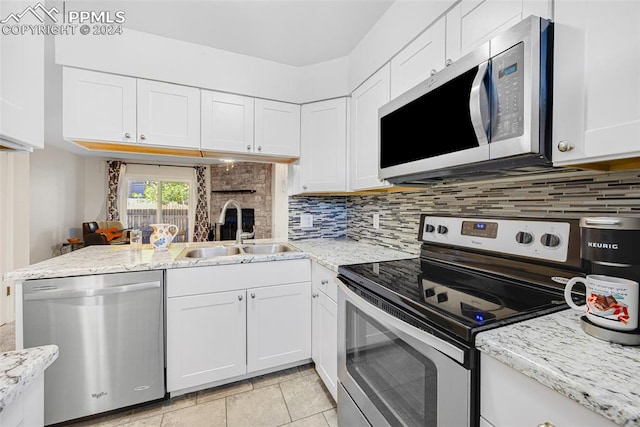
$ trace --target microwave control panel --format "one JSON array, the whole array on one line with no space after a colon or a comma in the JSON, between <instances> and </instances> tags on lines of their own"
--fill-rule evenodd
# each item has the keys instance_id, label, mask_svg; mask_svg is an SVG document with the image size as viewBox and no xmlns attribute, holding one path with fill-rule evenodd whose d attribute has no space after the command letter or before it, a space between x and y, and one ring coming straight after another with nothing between
<instances>
[{"instance_id":1,"label":"microwave control panel","mask_svg":"<svg viewBox=\"0 0 640 427\"><path fill-rule=\"evenodd\" d=\"M495 89L494 103L497 99L497 106L493 107L496 112L496 119L491 132L491 141L497 141L522 136L524 131L524 41L492 58L492 79Z\"/></svg>"}]
</instances>

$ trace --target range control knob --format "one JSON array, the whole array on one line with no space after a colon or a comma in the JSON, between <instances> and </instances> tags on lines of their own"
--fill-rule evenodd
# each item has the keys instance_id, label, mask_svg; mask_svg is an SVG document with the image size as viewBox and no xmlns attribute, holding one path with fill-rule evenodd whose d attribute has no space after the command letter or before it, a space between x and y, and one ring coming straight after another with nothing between
<instances>
[{"instance_id":1,"label":"range control knob","mask_svg":"<svg viewBox=\"0 0 640 427\"><path fill-rule=\"evenodd\" d=\"M435 231L435 227L433 225L429 224L428 223L425 227L425 231L431 233Z\"/></svg>"},{"instance_id":2,"label":"range control knob","mask_svg":"<svg viewBox=\"0 0 640 427\"><path fill-rule=\"evenodd\" d=\"M448 302L448 296L446 292L442 292L444 293L437 294L436 297L438 303Z\"/></svg>"},{"instance_id":3,"label":"range control knob","mask_svg":"<svg viewBox=\"0 0 640 427\"><path fill-rule=\"evenodd\" d=\"M521 231L516 234L516 241L521 244L526 245L530 244L533 240L533 236L532 234L528 232Z\"/></svg>"},{"instance_id":4,"label":"range control knob","mask_svg":"<svg viewBox=\"0 0 640 427\"><path fill-rule=\"evenodd\" d=\"M543 246L547 247L551 247L551 248L559 246L561 241L559 236L553 234L547 233L546 233L542 235L540 240Z\"/></svg>"},{"instance_id":5,"label":"range control knob","mask_svg":"<svg viewBox=\"0 0 640 427\"><path fill-rule=\"evenodd\" d=\"M440 234L446 234L448 232L448 228L445 226L439 225L437 229L437 232Z\"/></svg>"}]
</instances>

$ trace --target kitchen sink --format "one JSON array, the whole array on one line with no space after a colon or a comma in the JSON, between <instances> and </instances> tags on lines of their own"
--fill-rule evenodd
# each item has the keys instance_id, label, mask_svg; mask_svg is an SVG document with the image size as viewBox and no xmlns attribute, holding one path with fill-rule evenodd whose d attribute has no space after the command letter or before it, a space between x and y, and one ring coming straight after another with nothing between
<instances>
[{"instance_id":1,"label":"kitchen sink","mask_svg":"<svg viewBox=\"0 0 640 427\"><path fill-rule=\"evenodd\" d=\"M215 247L212 247L196 249L192 249L186 252L183 256L187 258L206 258L224 256L228 256L241 254L242 252L240 248L235 246L219 246Z\"/></svg>"},{"instance_id":2,"label":"kitchen sink","mask_svg":"<svg viewBox=\"0 0 640 427\"><path fill-rule=\"evenodd\" d=\"M299 252L299 250L291 246L284 244L263 244L261 245L248 245L243 247L244 252L248 254L272 254L288 252Z\"/></svg>"}]
</instances>

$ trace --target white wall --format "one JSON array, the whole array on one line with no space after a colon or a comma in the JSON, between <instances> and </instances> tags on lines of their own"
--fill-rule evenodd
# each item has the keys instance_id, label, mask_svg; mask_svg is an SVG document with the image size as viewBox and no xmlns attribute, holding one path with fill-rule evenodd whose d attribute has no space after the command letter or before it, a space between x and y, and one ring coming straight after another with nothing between
<instances>
[{"instance_id":1,"label":"white wall","mask_svg":"<svg viewBox=\"0 0 640 427\"><path fill-rule=\"evenodd\" d=\"M2 282L2 276L6 273L15 269L27 266L29 262L29 153L12 153L0 152L0 284L0 324L12 321L14 317L13 290L13 282ZM6 287L11 287L11 295L7 298Z\"/></svg>"},{"instance_id":2,"label":"white wall","mask_svg":"<svg viewBox=\"0 0 640 427\"><path fill-rule=\"evenodd\" d=\"M29 222L30 262L32 264L52 257L52 250L55 245L65 242L68 237L78 232L84 220L85 190L90 191L85 184L85 158L49 145L43 150L36 150L30 156L30 218Z\"/></svg>"}]
</instances>

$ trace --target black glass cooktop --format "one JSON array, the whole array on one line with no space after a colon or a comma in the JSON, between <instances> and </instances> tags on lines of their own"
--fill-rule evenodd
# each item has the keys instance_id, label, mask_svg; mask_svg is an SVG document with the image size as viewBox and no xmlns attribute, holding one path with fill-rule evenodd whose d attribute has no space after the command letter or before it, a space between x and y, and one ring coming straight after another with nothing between
<instances>
[{"instance_id":1,"label":"black glass cooktop","mask_svg":"<svg viewBox=\"0 0 640 427\"><path fill-rule=\"evenodd\" d=\"M563 296L559 291L532 286L492 274L469 270L448 264L418 258L413 259L341 266L339 270L340 275L379 297L408 312L415 317L424 322L448 333L458 336L468 342L472 342L474 334L480 331L533 317L566 308Z\"/></svg>"}]
</instances>

